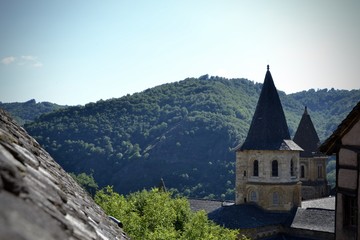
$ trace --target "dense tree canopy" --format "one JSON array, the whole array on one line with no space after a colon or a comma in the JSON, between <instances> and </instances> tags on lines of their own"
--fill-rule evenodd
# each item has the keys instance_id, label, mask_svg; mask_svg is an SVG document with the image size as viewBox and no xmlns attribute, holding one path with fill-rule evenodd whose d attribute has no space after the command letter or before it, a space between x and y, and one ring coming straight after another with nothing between
<instances>
[{"instance_id":1,"label":"dense tree canopy","mask_svg":"<svg viewBox=\"0 0 360 240\"><path fill-rule=\"evenodd\" d=\"M71 177L73 177L88 193L93 197L98 189L98 185L95 181L91 173L89 176L88 174L84 173L77 174L77 175L73 173L69 173Z\"/></svg>"},{"instance_id":2,"label":"dense tree canopy","mask_svg":"<svg viewBox=\"0 0 360 240\"><path fill-rule=\"evenodd\" d=\"M124 230L132 239L163 240L179 239L188 240L196 240L200 239L213 240L224 240L237 239L238 231L223 228L208 220L206 213L204 211L192 212L190 208L189 203L186 198L172 198L170 193L161 191L157 189L153 189L149 191L145 190L133 193L127 196L120 195L113 191L112 187L107 187L96 193L95 201L104 209L106 213L114 217L122 222ZM240 239L246 239L244 236Z\"/></svg>"},{"instance_id":3,"label":"dense tree canopy","mask_svg":"<svg viewBox=\"0 0 360 240\"><path fill-rule=\"evenodd\" d=\"M162 177L169 188L176 189L185 196L194 197L233 199L235 175L235 154L231 149L244 141L253 115L262 85L243 79L228 79L205 76L198 78L191 78L178 82L166 84L127 96L89 104L65 108L39 117L35 122L24 126L66 170L78 174L83 172L88 174L92 172L95 179L99 186L113 185L116 191L124 194L155 186ZM290 135L294 134L306 105L317 130L321 141L328 137L339 123L360 99L360 90L347 91L322 89L305 91L289 95L279 92L289 127Z\"/></svg>"}]
</instances>

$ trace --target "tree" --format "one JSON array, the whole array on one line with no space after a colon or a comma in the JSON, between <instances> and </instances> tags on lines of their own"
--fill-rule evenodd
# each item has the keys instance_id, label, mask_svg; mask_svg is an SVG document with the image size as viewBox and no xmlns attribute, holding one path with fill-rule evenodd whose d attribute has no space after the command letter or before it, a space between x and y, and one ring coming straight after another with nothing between
<instances>
[{"instance_id":1,"label":"tree","mask_svg":"<svg viewBox=\"0 0 360 240\"><path fill-rule=\"evenodd\" d=\"M125 197L113 191L113 188L108 186L96 193L95 198L96 203L104 209L106 213L120 220L123 224L125 232L133 239L162 239L166 240L177 239L236 239L239 232L236 230L225 229L208 220L205 211L200 211L195 213L191 211L189 203L186 198L172 198L171 193L162 191L156 188L149 191L145 190L133 193Z\"/></svg>"},{"instance_id":2,"label":"tree","mask_svg":"<svg viewBox=\"0 0 360 240\"><path fill-rule=\"evenodd\" d=\"M211 197L217 199L225 197L226 200L234 199L235 152L230 150L245 141L261 89L261 84L242 79L227 79L206 76L202 79L190 78L180 82L166 84L134 94L79 106L73 106L40 116L34 122L25 125L25 129L37 140L66 171L78 174L83 172L90 173L93 169L93 176L101 188L111 184L118 193L126 194L155 186L161 177L166 179L168 187L177 189L180 194L195 198ZM321 141L327 138L360 98L360 90L310 90L288 95L280 91L280 95L290 133L294 135L306 105ZM39 106L33 101L25 104L24 111L34 104L33 114ZM140 180L137 176L143 176ZM11 113L16 115L17 111Z\"/></svg>"},{"instance_id":3,"label":"tree","mask_svg":"<svg viewBox=\"0 0 360 240\"><path fill-rule=\"evenodd\" d=\"M92 174L88 175L85 173L81 173L77 175L73 173L70 173L70 177L71 176L87 191L90 195L94 197L95 194L98 189L98 185L95 181Z\"/></svg>"}]
</instances>

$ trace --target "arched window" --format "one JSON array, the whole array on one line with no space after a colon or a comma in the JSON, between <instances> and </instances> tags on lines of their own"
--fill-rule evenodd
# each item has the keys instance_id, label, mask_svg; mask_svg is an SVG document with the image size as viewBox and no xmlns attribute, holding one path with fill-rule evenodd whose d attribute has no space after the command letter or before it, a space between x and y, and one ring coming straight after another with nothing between
<instances>
[{"instance_id":1,"label":"arched window","mask_svg":"<svg viewBox=\"0 0 360 240\"><path fill-rule=\"evenodd\" d=\"M273 192L273 197L272 195L273 199L273 205L279 205L280 201L280 197L278 192Z\"/></svg>"},{"instance_id":2,"label":"arched window","mask_svg":"<svg viewBox=\"0 0 360 240\"><path fill-rule=\"evenodd\" d=\"M259 176L259 164L258 160L255 160L253 163L253 176Z\"/></svg>"},{"instance_id":3,"label":"arched window","mask_svg":"<svg viewBox=\"0 0 360 240\"><path fill-rule=\"evenodd\" d=\"M256 191L251 191L250 194L250 201L255 202L259 201L258 200L257 193Z\"/></svg>"},{"instance_id":4,"label":"arched window","mask_svg":"<svg viewBox=\"0 0 360 240\"><path fill-rule=\"evenodd\" d=\"M305 166L303 165L301 165L300 177L303 178L305 178Z\"/></svg>"},{"instance_id":5,"label":"arched window","mask_svg":"<svg viewBox=\"0 0 360 240\"><path fill-rule=\"evenodd\" d=\"M272 175L273 177L277 177L278 175L278 162L277 160L273 160L272 163Z\"/></svg>"},{"instance_id":6,"label":"arched window","mask_svg":"<svg viewBox=\"0 0 360 240\"><path fill-rule=\"evenodd\" d=\"M290 167L290 174L291 176L295 176L294 166L294 162L291 158Z\"/></svg>"}]
</instances>

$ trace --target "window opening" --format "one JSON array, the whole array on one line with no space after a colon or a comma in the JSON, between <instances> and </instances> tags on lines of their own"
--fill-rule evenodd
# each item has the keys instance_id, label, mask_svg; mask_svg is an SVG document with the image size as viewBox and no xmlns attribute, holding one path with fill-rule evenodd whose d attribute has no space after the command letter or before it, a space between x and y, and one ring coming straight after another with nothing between
<instances>
[{"instance_id":1,"label":"window opening","mask_svg":"<svg viewBox=\"0 0 360 240\"><path fill-rule=\"evenodd\" d=\"M278 175L278 162L277 160L273 160L272 163L272 175L273 177L277 177Z\"/></svg>"},{"instance_id":2,"label":"window opening","mask_svg":"<svg viewBox=\"0 0 360 240\"><path fill-rule=\"evenodd\" d=\"M257 192L255 191L251 191L250 194L250 201L257 202Z\"/></svg>"},{"instance_id":3,"label":"window opening","mask_svg":"<svg viewBox=\"0 0 360 240\"><path fill-rule=\"evenodd\" d=\"M303 178L305 178L305 166L303 165L301 165L301 173L300 177Z\"/></svg>"},{"instance_id":4,"label":"window opening","mask_svg":"<svg viewBox=\"0 0 360 240\"><path fill-rule=\"evenodd\" d=\"M358 218L357 217L358 215L357 198L355 197L344 195L343 200L344 218L344 222L343 220L344 226L351 227L357 227Z\"/></svg>"},{"instance_id":5,"label":"window opening","mask_svg":"<svg viewBox=\"0 0 360 240\"><path fill-rule=\"evenodd\" d=\"M279 205L280 200L279 199L279 193L277 192L273 192L273 205Z\"/></svg>"},{"instance_id":6,"label":"window opening","mask_svg":"<svg viewBox=\"0 0 360 240\"><path fill-rule=\"evenodd\" d=\"M253 176L259 176L259 165L258 160L255 160L253 164Z\"/></svg>"}]
</instances>

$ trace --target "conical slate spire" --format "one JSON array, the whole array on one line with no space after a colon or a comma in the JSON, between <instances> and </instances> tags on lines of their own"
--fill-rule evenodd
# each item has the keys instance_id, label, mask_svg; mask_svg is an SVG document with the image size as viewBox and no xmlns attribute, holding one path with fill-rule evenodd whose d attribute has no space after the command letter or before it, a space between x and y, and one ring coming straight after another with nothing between
<instances>
[{"instance_id":1,"label":"conical slate spire","mask_svg":"<svg viewBox=\"0 0 360 240\"><path fill-rule=\"evenodd\" d=\"M293 141L301 147L304 151L300 153L300 157L311 157L318 153L318 147L320 143L320 140L318 136L312 121L309 114L308 113L307 108L306 106L303 114L296 132L294 136Z\"/></svg>"},{"instance_id":2,"label":"conical slate spire","mask_svg":"<svg viewBox=\"0 0 360 240\"><path fill-rule=\"evenodd\" d=\"M251 124L247 137L240 150L279 150L284 140L290 140L289 132L284 113L277 90L274 84L268 65L264 82L257 105Z\"/></svg>"}]
</instances>

